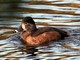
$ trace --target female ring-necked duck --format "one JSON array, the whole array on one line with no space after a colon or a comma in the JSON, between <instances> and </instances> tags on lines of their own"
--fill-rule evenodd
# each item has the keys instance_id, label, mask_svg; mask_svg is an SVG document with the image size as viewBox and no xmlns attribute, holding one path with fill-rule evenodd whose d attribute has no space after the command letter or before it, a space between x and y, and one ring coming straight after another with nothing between
<instances>
[{"instance_id":1,"label":"female ring-necked duck","mask_svg":"<svg viewBox=\"0 0 80 60\"><path fill-rule=\"evenodd\" d=\"M69 36L66 31L59 29L51 27L46 27L36 28L36 26L34 20L33 21L32 17L25 17L22 21L20 26L18 30L19 31L23 31L20 36L21 36L22 40L26 42L27 45L32 46L38 46L47 42L53 41L56 40L64 39L65 37L69 37Z\"/></svg>"}]
</instances>

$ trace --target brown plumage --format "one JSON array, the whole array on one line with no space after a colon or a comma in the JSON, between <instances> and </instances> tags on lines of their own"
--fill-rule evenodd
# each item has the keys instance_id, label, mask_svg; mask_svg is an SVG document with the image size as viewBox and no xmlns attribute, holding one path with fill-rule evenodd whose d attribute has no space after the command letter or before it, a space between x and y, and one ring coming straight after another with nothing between
<instances>
[{"instance_id":1,"label":"brown plumage","mask_svg":"<svg viewBox=\"0 0 80 60\"><path fill-rule=\"evenodd\" d=\"M44 43L57 40L64 39L64 38L69 36L66 31L63 31L63 30L51 27L47 27L37 28L36 27L35 23L31 17L25 17L22 21L20 26L18 30L21 29L23 31L20 36L21 36L22 40L26 42L27 45L32 46L38 46L44 44Z\"/></svg>"}]
</instances>

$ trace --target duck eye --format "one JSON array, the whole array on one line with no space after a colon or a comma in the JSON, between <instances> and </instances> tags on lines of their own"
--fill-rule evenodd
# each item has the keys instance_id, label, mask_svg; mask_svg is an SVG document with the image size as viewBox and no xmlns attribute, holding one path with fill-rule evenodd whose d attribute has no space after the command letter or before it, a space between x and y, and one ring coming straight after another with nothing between
<instances>
[{"instance_id":1,"label":"duck eye","mask_svg":"<svg viewBox=\"0 0 80 60\"><path fill-rule=\"evenodd\" d=\"M23 24L26 25L28 25L28 23Z\"/></svg>"}]
</instances>

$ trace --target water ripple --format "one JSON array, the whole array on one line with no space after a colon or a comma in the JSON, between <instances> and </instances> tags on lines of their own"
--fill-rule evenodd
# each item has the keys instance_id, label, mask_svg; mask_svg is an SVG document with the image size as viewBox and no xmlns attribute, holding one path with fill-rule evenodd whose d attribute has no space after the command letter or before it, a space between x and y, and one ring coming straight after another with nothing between
<instances>
[{"instance_id":1,"label":"water ripple","mask_svg":"<svg viewBox=\"0 0 80 60\"><path fill-rule=\"evenodd\" d=\"M40 1L34 0L33 1L31 0L11 1L5 1L5 2L1 0L0 3L1 7L0 5L0 60L20 60L18 59L23 60L51 60L55 59L53 60L79 60L80 58L80 1L78 0L48 0L45 1L41 0ZM16 29L17 29L23 17L26 17L24 16L29 16L33 17L33 18L36 23L37 27L49 26L52 27L60 28L65 30L69 32L67 33L72 36L76 36L75 38L71 39L67 38L64 40L63 40L52 42L47 46L40 46L35 48L29 49L25 48L22 44L20 40L20 38L16 38L20 36L15 34L14 34ZM22 53L23 51L24 53L24 54ZM24 50L21 50L22 49Z\"/></svg>"}]
</instances>

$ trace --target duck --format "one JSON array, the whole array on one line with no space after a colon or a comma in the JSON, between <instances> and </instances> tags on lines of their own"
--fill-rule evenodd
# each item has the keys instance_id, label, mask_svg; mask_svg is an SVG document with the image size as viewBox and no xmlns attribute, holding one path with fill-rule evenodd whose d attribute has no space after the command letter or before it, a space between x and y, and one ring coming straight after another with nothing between
<instances>
[{"instance_id":1,"label":"duck","mask_svg":"<svg viewBox=\"0 0 80 60\"><path fill-rule=\"evenodd\" d=\"M37 28L35 22L32 17L28 16L23 18L21 23L20 24L19 28L18 29L19 32L21 32L20 36L22 40L23 41L29 46L39 46L43 44L48 43L52 41L56 41L66 39L64 38L69 37L68 33L65 31L64 30L52 27L43 27Z\"/></svg>"}]
</instances>

